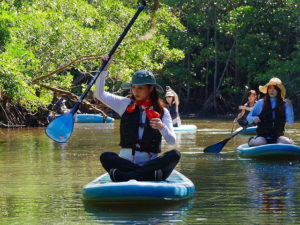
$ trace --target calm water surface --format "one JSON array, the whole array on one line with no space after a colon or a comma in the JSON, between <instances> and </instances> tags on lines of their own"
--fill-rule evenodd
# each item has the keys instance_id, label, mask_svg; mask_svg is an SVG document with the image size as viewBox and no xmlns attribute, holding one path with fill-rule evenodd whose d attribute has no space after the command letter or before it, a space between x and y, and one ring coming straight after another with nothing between
<instances>
[{"instance_id":1,"label":"calm water surface","mask_svg":"<svg viewBox=\"0 0 300 225\"><path fill-rule=\"evenodd\" d=\"M99 156L104 150L119 152L119 120L112 124L76 124L73 134L67 144L56 144L44 134L44 128L0 130L0 224L300 224L300 160L280 161L261 161L242 159L236 155L235 148L240 144L247 142L249 136L238 136L227 144L221 153L216 155L203 154L203 149L207 146L218 142L229 136L232 124L228 121L187 120L182 123L198 125L198 132L177 134L178 143L174 146L168 146L163 142L164 151L175 148L181 151L182 157L177 169L193 181L196 187L196 192L193 198L187 201L175 204L132 206L114 206L96 207L85 204L81 198L82 187L90 181L105 172L99 162ZM287 129L287 136L293 138L300 146L300 122Z\"/></svg>"}]
</instances>

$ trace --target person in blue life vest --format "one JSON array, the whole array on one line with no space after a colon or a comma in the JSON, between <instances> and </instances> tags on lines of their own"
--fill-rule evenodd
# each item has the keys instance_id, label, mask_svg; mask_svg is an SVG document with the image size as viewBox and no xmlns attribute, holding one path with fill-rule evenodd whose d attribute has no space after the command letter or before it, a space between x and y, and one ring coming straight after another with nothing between
<instances>
[{"instance_id":1,"label":"person in blue life vest","mask_svg":"<svg viewBox=\"0 0 300 225\"><path fill-rule=\"evenodd\" d=\"M284 136L285 126L286 123L290 125L294 124L294 115L293 108L291 100L285 98L286 90L280 79L276 78L272 78L267 84L263 86L259 86L260 92L264 93L265 97L261 99L255 104L253 108L250 112L247 117L249 124L253 123L257 124L257 137L249 139L249 146L255 146L274 143L293 144L295 143L289 138Z\"/></svg>"},{"instance_id":2,"label":"person in blue life vest","mask_svg":"<svg viewBox=\"0 0 300 225\"><path fill-rule=\"evenodd\" d=\"M127 97L118 96L105 91L104 92L105 78L108 74L107 70L112 60L110 60L104 68L96 82L95 97L120 115L121 119L120 124L120 142L121 150L119 154L112 152L105 152L100 155L100 161L102 165L109 174L112 181L116 182L127 181L133 179L140 181L159 181L167 179L179 161L180 157L180 152L174 149L164 153L160 157L162 136L166 141L166 143L171 145L175 144L176 138L172 124L172 120L168 110L164 106L164 104L160 97L158 92L163 92L161 86L157 84L154 75L150 72L146 70L138 70L132 76L131 83L122 83L123 88L131 89L131 94ZM102 61L108 61L109 55L103 56Z\"/></svg>"},{"instance_id":3,"label":"person in blue life vest","mask_svg":"<svg viewBox=\"0 0 300 225\"><path fill-rule=\"evenodd\" d=\"M239 123L240 126L243 127L247 126L248 122L246 118L256 102L258 98L257 99L257 94L255 90L250 90L247 95L247 97L248 101L243 105L241 105L239 106L239 110L242 110L237 116L234 120L234 124Z\"/></svg>"},{"instance_id":4,"label":"person in blue life vest","mask_svg":"<svg viewBox=\"0 0 300 225\"><path fill-rule=\"evenodd\" d=\"M165 96L167 104L167 109L168 109L172 119L173 126L176 127L180 126L181 124L181 119L180 121L178 106L179 108L179 100L178 96L175 91L174 91L169 87L171 86L166 86L166 92Z\"/></svg>"}]
</instances>

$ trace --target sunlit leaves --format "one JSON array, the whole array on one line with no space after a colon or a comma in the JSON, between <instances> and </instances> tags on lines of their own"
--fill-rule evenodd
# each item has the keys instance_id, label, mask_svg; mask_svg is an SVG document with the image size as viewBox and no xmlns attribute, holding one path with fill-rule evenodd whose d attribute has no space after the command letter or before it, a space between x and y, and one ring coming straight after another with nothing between
<instances>
[{"instance_id":1,"label":"sunlit leaves","mask_svg":"<svg viewBox=\"0 0 300 225\"><path fill-rule=\"evenodd\" d=\"M0 55L1 59L0 65L1 71L0 86L8 96L24 105L27 109L34 110L39 106L50 104L52 93L30 83L32 79L45 75L70 62L85 55L101 55L108 53L138 8L132 3L121 1L49 0L39 0L21 1L5 0L0 3L1 8L0 21L0 31L2 35L0 39L0 47L6 50ZM179 60L184 56L180 50L169 48L169 40L163 35L171 29L184 29L179 21L165 6L158 11L155 26L156 32L146 40L142 38L149 32L151 25L151 17L144 12L140 16L115 54L115 60L110 69L111 77L117 80L128 80L133 71L140 68L146 68L154 71L161 70L166 62ZM46 85L70 91L72 87L73 76L68 69L41 82ZM83 72L93 73L99 66L101 61L83 61L73 66Z\"/></svg>"}]
</instances>

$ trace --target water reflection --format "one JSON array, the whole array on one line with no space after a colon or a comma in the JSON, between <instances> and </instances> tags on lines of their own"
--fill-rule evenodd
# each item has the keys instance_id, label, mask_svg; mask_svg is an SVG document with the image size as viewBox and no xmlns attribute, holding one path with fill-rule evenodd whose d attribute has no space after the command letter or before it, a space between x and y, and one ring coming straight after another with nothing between
<instances>
[{"instance_id":1,"label":"water reflection","mask_svg":"<svg viewBox=\"0 0 300 225\"><path fill-rule=\"evenodd\" d=\"M1 129L0 136L0 224L134 224L260 224L299 224L300 218L300 162L294 161L291 165L287 162L260 162L252 160L242 160L237 157L235 149L239 145L247 142L247 136L238 136L226 144L221 153L216 155L203 153L203 148L221 141L229 136L232 125L231 121L220 121L196 120L187 123L197 125L198 131L190 133L178 133L176 147L164 145L162 149L166 151L170 148L176 148L183 154L176 168L195 183L196 190L194 198L190 201L172 205L125 206L115 207L108 205L104 207L88 206L81 201L81 194L83 186L105 172L99 161L99 155L105 151L119 152L119 121L109 124L76 124L72 136L66 144L60 145L54 142L45 135L44 128L14 129ZM288 135L299 143L300 123L298 121Z\"/></svg>"},{"instance_id":2,"label":"water reflection","mask_svg":"<svg viewBox=\"0 0 300 225\"><path fill-rule=\"evenodd\" d=\"M195 145L196 139L196 132L178 132L180 133L175 133L176 135L176 142L175 146L178 148L186 146L191 146Z\"/></svg>"},{"instance_id":3,"label":"water reflection","mask_svg":"<svg viewBox=\"0 0 300 225\"><path fill-rule=\"evenodd\" d=\"M248 188L247 193L249 200L250 208L255 209L254 214L252 214L252 219L256 220L264 214L272 214L273 216L268 218L271 220L278 219L291 221L295 215L295 205L294 198L295 200L294 191L296 186L295 177L295 170L299 171L299 163L295 162L279 162L261 161L243 160L242 162L246 165L247 185Z\"/></svg>"},{"instance_id":4,"label":"water reflection","mask_svg":"<svg viewBox=\"0 0 300 225\"><path fill-rule=\"evenodd\" d=\"M76 130L82 131L91 130L99 130L97 129L104 130L109 130L114 129L115 125L114 123L75 123L74 128Z\"/></svg>"},{"instance_id":5,"label":"water reflection","mask_svg":"<svg viewBox=\"0 0 300 225\"><path fill-rule=\"evenodd\" d=\"M172 149L176 149L180 151L180 152L184 154L184 153L191 154L195 153L195 148L198 153L199 151L199 147L196 146L197 136L197 132L195 131L191 131L193 132L177 132L175 133L176 137L176 143L173 145L169 146L163 138L162 143L162 149L168 149L166 150Z\"/></svg>"},{"instance_id":6,"label":"water reflection","mask_svg":"<svg viewBox=\"0 0 300 225\"><path fill-rule=\"evenodd\" d=\"M146 224L166 224L177 223L183 222L187 220L187 215L188 210L192 207L193 203L193 199L189 200L181 201L178 202L160 203L155 204L123 205L94 205L86 203L84 204L87 215L89 219L100 224L106 223L110 223L117 224L115 223Z\"/></svg>"}]
</instances>

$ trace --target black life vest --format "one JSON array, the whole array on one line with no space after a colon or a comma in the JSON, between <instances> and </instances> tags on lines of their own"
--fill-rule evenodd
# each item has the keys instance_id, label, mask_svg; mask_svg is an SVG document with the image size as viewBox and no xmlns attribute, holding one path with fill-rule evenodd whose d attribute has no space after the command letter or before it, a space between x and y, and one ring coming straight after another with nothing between
<instances>
[{"instance_id":1,"label":"black life vest","mask_svg":"<svg viewBox=\"0 0 300 225\"><path fill-rule=\"evenodd\" d=\"M286 119L285 112L284 103L278 105L278 103L274 109L271 109L271 102L269 102L269 107L264 106L262 111L259 116L261 122L257 124L257 134L258 136L267 137L276 137L283 136L284 134ZM273 119L273 111L275 111L275 119Z\"/></svg>"},{"instance_id":2,"label":"black life vest","mask_svg":"<svg viewBox=\"0 0 300 225\"><path fill-rule=\"evenodd\" d=\"M134 111L130 114L126 109L121 118L120 127L120 146L123 148L130 148L135 151L135 150L144 152L161 153L161 144L162 136L159 130L151 128L150 122L146 116L145 124L141 124L141 112L140 107L136 107ZM138 132L139 126L143 126L144 128L142 140L138 140ZM142 148L137 148L136 146L137 142Z\"/></svg>"},{"instance_id":3,"label":"black life vest","mask_svg":"<svg viewBox=\"0 0 300 225\"><path fill-rule=\"evenodd\" d=\"M168 103L167 106L168 111L169 110L172 120L173 120L178 117L178 114L176 108L176 104L174 103L170 105Z\"/></svg>"}]
</instances>

